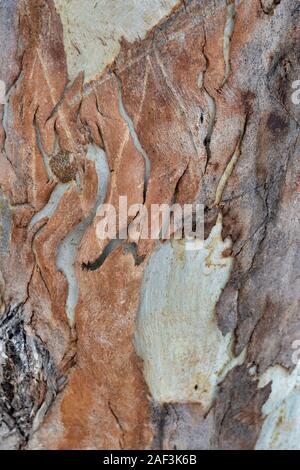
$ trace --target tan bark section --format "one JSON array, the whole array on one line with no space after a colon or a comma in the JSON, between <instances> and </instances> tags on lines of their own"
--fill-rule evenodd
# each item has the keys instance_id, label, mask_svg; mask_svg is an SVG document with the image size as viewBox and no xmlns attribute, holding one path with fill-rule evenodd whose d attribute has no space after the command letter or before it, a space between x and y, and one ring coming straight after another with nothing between
<instances>
[{"instance_id":1,"label":"tan bark section","mask_svg":"<svg viewBox=\"0 0 300 470\"><path fill-rule=\"evenodd\" d=\"M1 395L6 403L14 403L15 408L1 408L0 444L5 448L97 449L188 448L255 448L264 422L271 423L264 432L273 433L272 407L278 367L292 371L292 341L299 336L299 264L297 258L299 187L299 118L289 96L290 84L300 76L296 45L299 41L299 9L296 0L276 2L250 1L185 1L143 39L130 43L124 40L116 60L96 79L86 84L82 73L69 83L61 21L52 0L14 0L1 8L11 23L7 49L0 51L9 101L1 108L0 205L1 212L0 277L0 344L6 356L1 357ZM96 235L98 193L103 184L96 163L86 158L90 144L105 151L110 174L105 200L116 205L120 196L128 196L128 204L141 203L202 202L205 206L206 237L223 214L223 237L232 239L233 271L215 310L214 324L218 334L231 334L235 358L245 351L245 362L233 368L221 381L206 409L190 403L154 403L144 379L142 362L137 356L133 340L144 271L156 243L141 241L136 245L127 240L110 251L110 241L100 242ZM74 322L67 315L68 280L56 266L60 243L80 227L83 235L75 243L78 296ZM26 380L20 389L14 384L23 367L21 357L26 358L29 377L37 384L33 392ZM18 331L27 344L9 346L7 338ZM275 365L273 389L263 374ZM0 33L6 34L5 20ZM22 423L17 409L22 409Z\"/></svg>"}]
</instances>

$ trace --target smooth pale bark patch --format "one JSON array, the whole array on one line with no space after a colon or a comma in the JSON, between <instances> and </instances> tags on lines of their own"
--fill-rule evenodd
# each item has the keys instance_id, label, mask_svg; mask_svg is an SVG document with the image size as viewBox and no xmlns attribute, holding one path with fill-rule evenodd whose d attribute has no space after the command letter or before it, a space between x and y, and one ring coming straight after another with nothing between
<instances>
[{"instance_id":1,"label":"smooth pale bark patch","mask_svg":"<svg viewBox=\"0 0 300 470\"><path fill-rule=\"evenodd\" d=\"M290 373L281 366L277 365L270 368L260 377L259 386L262 387L272 381L272 391L262 410L266 418L262 427L259 438L256 445L256 449L271 449L278 450L282 449L295 450L299 449L300 435L300 424L299 420L300 410L300 364Z\"/></svg>"},{"instance_id":2,"label":"smooth pale bark patch","mask_svg":"<svg viewBox=\"0 0 300 470\"><path fill-rule=\"evenodd\" d=\"M154 253L145 271L135 339L137 351L144 361L144 374L153 398L160 403L171 402L198 402L207 410L211 404L217 385L232 367L243 360L243 354L237 358L232 357L232 334L223 335L218 327L215 312L215 307L222 291L228 281L232 268L233 258L225 252L232 246L230 240L222 240L222 223L220 217L200 250L186 251L184 240L164 244Z\"/></svg>"},{"instance_id":3,"label":"smooth pale bark patch","mask_svg":"<svg viewBox=\"0 0 300 470\"><path fill-rule=\"evenodd\" d=\"M78 285L75 272L75 263L79 245L88 227L92 222L98 207L103 203L106 193L107 182L109 177L109 172L105 152L93 144L89 144L87 151L87 159L95 163L95 170L97 174L98 186L95 206L88 216L75 227L68 235L59 246L56 263L58 270L61 270L64 274L68 282L68 295L66 305L66 312L70 324L74 326L75 316L75 309L78 299Z\"/></svg>"},{"instance_id":4,"label":"smooth pale bark patch","mask_svg":"<svg viewBox=\"0 0 300 470\"><path fill-rule=\"evenodd\" d=\"M107 65L113 61L120 49L120 39L123 37L129 41L141 38L176 6L180 2L176 0L127 0L125 5L124 0L103 0L93 1L71 0L67 2L63 0L55 0L55 4L63 24L65 48L70 78L74 78L80 71L84 70L86 80L90 80L101 73Z\"/></svg>"}]
</instances>

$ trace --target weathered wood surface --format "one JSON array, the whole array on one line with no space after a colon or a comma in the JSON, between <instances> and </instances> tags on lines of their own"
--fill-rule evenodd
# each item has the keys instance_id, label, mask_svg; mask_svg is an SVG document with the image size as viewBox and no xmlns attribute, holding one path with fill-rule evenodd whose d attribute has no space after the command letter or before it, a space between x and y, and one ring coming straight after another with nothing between
<instances>
[{"instance_id":1,"label":"weathered wood surface","mask_svg":"<svg viewBox=\"0 0 300 470\"><path fill-rule=\"evenodd\" d=\"M118 0L100 1L102 12L82 11L82 1L10 0L0 1L0 79L6 83L6 103L0 106L0 303L0 448L101 449L129 449L150 448L209 449L300 448L300 395L298 369L293 358L293 343L300 339L300 316L299 207L300 199L299 130L300 106L292 102L293 82L300 79L300 9L298 0L204 0L168 1L159 13L141 0L144 12L134 9L135 2L127 0L132 9L118 23ZM127 242L101 258L105 245L96 238L97 209L103 201L116 204L120 195L127 195L129 203L199 202L205 205L206 255L198 260L182 259L181 245L140 241L135 250ZM114 14L106 32L104 16L115 6ZM161 370L166 378L165 384L158 379ZM135 26L129 21L136 14Z\"/></svg>"}]
</instances>

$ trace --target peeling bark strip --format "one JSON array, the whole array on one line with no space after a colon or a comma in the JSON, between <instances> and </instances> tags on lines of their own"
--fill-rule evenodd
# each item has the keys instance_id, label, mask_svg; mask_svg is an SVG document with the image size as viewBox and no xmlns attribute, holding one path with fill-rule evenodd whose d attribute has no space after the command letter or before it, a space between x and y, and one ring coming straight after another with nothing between
<instances>
[{"instance_id":1,"label":"peeling bark strip","mask_svg":"<svg viewBox=\"0 0 300 470\"><path fill-rule=\"evenodd\" d=\"M163 0L116 0L93 2L53 0L11 0L0 3L0 78L5 83L6 98L0 108L0 448L57 449L262 449L299 449L299 428L293 412L299 409L299 367L293 360L293 342L300 339L299 294L300 290L299 235L300 172L299 165L299 109L292 101L293 83L300 79L299 1L239 0ZM126 196L128 205L141 204L204 203L206 239L200 251L186 252L184 240L157 244L152 240L98 240L95 230L100 219L98 209L104 201L118 207L119 196Z\"/></svg>"}]
</instances>

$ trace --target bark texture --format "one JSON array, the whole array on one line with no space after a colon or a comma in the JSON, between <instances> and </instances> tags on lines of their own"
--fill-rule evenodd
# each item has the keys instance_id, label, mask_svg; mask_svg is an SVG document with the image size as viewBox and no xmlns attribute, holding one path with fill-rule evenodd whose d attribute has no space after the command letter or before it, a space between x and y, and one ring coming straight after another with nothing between
<instances>
[{"instance_id":1,"label":"bark texture","mask_svg":"<svg viewBox=\"0 0 300 470\"><path fill-rule=\"evenodd\" d=\"M300 9L298 0L192 0L168 2L168 9L144 24L133 40L131 24L122 23L122 42L94 73L95 66L85 65L81 24L71 23L72 15L80 17L80 1L8 0L0 2L0 78L6 84L6 101L0 108L0 447L4 449L209 449L300 448L300 372L292 358L294 341L300 340L300 317L299 206L300 202L299 127L300 109L291 100L293 82L300 79ZM98 209L104 201L118 206L119 196L127 196L128 204L201 203L205 206L205 247L195 262L185 254L181 242L101 242L97 237ZM88 12L83 24L100 55L110 41ZM101 1L101 9L112 10L119 1ZM142 13L131 11L138 23Z\"/></svg>"}]
</instances>

